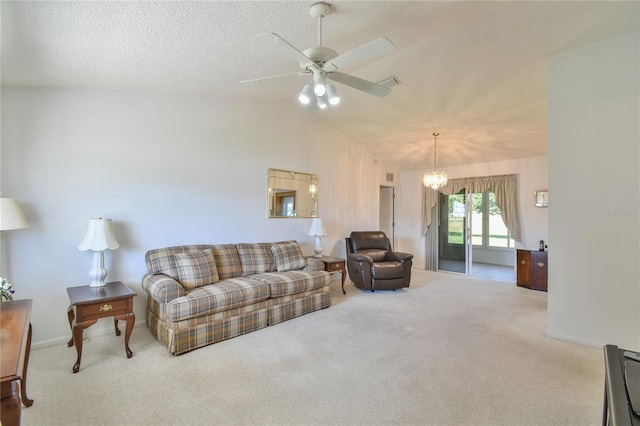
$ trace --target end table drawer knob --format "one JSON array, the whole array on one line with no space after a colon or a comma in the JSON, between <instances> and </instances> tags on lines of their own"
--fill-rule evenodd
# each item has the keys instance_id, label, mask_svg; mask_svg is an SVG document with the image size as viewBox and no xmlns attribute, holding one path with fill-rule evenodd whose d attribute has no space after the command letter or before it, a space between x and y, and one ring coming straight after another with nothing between
<instances>
[{"instance_id":1,"label":"end table drawer knob","mask_svg":"<svg viewBox=\"0 0 640 426\"><path fill-rule=\"evenodd\" d=\"M102 312L107 312L113 309L112 305L108 304L103 304L105 305L100 306L99 311Z\"/></svg>"}]
</instances>

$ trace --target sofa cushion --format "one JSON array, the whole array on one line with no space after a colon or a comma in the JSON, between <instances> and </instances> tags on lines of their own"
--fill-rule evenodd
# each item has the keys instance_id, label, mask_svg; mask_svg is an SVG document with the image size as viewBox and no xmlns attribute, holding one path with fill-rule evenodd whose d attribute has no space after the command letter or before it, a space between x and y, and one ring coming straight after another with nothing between
<instances>
[{"instance_id":1,"label":"sofa cushion","mask_svg":"<svg viewBox=\"0 0 640 426\"><path fill-rule=\"evenodd\" d=\"M176 246L150 250L145 255L145 260L148 272L152 274L164 274L178 280L178 269L175 260L175 254L185 252L197 252L212 248L212 245L184 245L180 246Z\"/></svg>"},{"instance_id":2,"label":"sofa cushion","mask_svg":"<svg viewBox=\"0 0 640 426\"><path fill-rule=\"evenodd\" d=\"M218 244L212 246L212 251L220 280L224 280L229 278L233 278L242 276L242 266L238 252L235 244Z\"/></svg>"},{"instance_id":3,"label":"sofa cushion","mask_svg":"<svg viewBox=\"0 0 640 426\"><path fill-rule=\"evenodd\" d=\"M246 277L252 275L267 272L276 271L275 260L272 252L271 251L271 243L238 243L237 247L242 267L242 275Z\"/></svg>"},{"instance_id":4,"label":"sofa cushion","mask_svg":"<svg viewBox=\"0 0 640 426\"><path fill-rule=\"evenodd\" d=\"M249 305L268 299L270 294L269 285L264 282L250 278L231 278L211 285L200 287L191 291L187 295L171 300L167 305L167 315L173 321L179 321Z\"/></svg>"},{"instance_id":5,"label":"sofa cushion","mask_svg":"<svg viewBox=\"0 0 640 426\"><path fill-rule=\"evenodd\" d=\"M217 282L219 279L211 248L203 251L178 253L174 255L178 271L178 281L187 289L191 289L211 284Z\"/></svg>"},{"instance_id":6,"label":"sofa cushion","mask_svg":"<svg viewBox=\"0 0 640 426\"><path fill-rule=\"evenodd\" d=\"M284 242L274 243L271 247L271 249L274 259L277 271L280 272L303 269L307 263L297 242L295 241L286 241Z\"/></svg>"},{"instance_id":7,"label":"sofa cushion","mask_svg":"<svg viewBox=\"0 0 640 426\"><path fill-rule=\"evenodd\" d=\"M251 278L266 282L270 287L270 292L271 298L294 294L323 287L329 284L331 273L324 271L288 271L286 272L277 272L265 273L252 276Z\"/></svg>"}]
</instances>

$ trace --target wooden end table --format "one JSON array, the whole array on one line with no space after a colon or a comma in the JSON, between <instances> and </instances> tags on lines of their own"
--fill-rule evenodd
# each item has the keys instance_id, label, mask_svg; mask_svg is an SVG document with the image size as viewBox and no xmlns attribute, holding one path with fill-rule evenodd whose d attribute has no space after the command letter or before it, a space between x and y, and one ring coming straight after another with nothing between
<instances>
[{"instance_id":1,"label":"wooden end table","mask_svg":"<svg viewBox=\"0 0 640 426\"><path fill-rule=\"evenodd\" d=\"M114 317L115 334L119 337L121 333L118 327L118 320L126 320L125 340L124 341L127 358L132 358L132 352L129 347L129 341L135 320L135 315L133 311L133 297L137 294L120 282L112 282L100 287L81 286L67 288L70 304L67 313L72 335L68 343L68 347L75 345L77 353L77 360L73 368L73 373L77 373L80 367L83 344L82 338L84 329L96 323L98 319L106 317Z\"/></svg>"},{"instance_id":2,"label":"wooden end table","mask_svg":"<svg viewBox=\"0 0 640 426\"><path fill-rule=\"evenodd\" d=\"M320 260L324 263L324 270L332 273L339 272L341 273L342 287L343 294L347 295L344 287L345 280L346 276L346 272L345 259L328 256L315 257Z\"/></svg>"},{"instance_id":3,"label":"wooden end table","mask_svg":"<svg viewBox=\"0 0 640 426\"><path fill-rule=\"evenodd\" d=\"M0 302L0 333L1 337L0 354L0 369L1 373L0 386L1 391L0 410L0 423L5 426L20 425L22 405L29 407L35 402L27 397L26 390L27 370L30 353L32 334L32 327L30 321L32 302L31 298L17 301Z\"/></svg>"}]
</instances>

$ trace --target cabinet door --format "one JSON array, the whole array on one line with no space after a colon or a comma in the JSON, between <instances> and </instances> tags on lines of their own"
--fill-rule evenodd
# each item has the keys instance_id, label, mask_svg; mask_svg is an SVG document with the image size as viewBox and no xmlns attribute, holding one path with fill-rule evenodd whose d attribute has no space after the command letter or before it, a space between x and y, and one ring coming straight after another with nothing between
<instances>
[{"instance_id":1,"label":"cabinet door","mask_svg":"<svg viewBox=\"0 0 640 426\"><path fill-rule=\"evenodd\" d=\"M530 288L531 280L531 252L527 250L517 250L517 284L523 287Z\"/></svg>"},{"instance_id":2,"label":"cabinet door","mask_svg":"<svg viewBox=\"0 0 640 426\"><path fill-rule=\"evenodd\" d=\"M547 291L547 282L548 260L547 252L531 252L531 288L533 289Z\"/></svg>"}]
</instances>

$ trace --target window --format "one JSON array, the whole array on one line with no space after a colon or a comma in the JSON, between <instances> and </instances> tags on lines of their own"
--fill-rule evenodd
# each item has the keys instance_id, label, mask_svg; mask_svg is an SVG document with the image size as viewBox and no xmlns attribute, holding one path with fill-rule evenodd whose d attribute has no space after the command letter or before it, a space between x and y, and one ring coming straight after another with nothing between
<instances>
[{"instance_id":1,"label":"window","mask_svg":"<svg viewBox=\"0 0 640 426\"><path fill-rule=\"evenodd\" d=\"M500 210L495 201L495 194L491 191L487 191L483 193L476 193L472 194L472 244L479 247L496 249L513 248L515 242L511 237L502 219Z\"/></svg>"}]
</instances>

